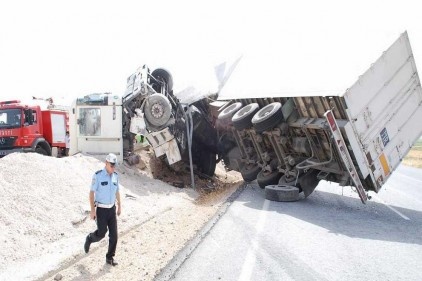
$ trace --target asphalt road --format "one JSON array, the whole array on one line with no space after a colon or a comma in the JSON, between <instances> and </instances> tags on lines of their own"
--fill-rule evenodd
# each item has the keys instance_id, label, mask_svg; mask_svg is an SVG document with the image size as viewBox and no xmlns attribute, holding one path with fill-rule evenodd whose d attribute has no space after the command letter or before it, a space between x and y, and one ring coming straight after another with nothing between
<instances>
[{"instance_id":1,"label":"asphalt road","mask_svg":"<svg viewBox=\"0 0 422 281\"><path fill-rule=\"evenodd\" d=\"M381 280L422 280L422 170L401 166L392 175L379 194L371 193L372 199L366 205L362 204L357 194L348 187L340 187L335 183L321 182L313 194L306 199L296 202L276 202L265 200L264 191L254 184L249 184L174 274L171 280Z\"/></svg>"}]
</instances>

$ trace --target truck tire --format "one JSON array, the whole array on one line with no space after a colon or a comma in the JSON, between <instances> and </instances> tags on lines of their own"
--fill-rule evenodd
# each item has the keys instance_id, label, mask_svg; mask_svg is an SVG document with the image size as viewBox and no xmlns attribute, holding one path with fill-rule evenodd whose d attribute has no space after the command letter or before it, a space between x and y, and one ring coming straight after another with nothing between
<instances>
[{"instance_id":1,"label":"truck tire","mask_svg":"<svg viewBox=\"0 0 422 281\"><path fill-rule=\"evenodd\" d=\"M146 98L146 100L144 109L145 117L150 125L157 127L160 127L166 124L169 120L171 116L171 106L170 102L167 97L161 94L154 94Z\"/></svg>"},{"instance_id":2,"label":"truck tire","mask_svg":"<svg viewBox=\"0 0 422 281\"><path fill-rule=\"evenodd\" d=\"M168 93L172 92L173 88L173 80L172 76L169 71L165 70L167 69L157 68L159 69L155 69L151 74L156 80L163 82L167 85L167 89ZM151 81L151 84L153 84L153 88L157 93L161 93L161 85L157 84L157 82L153 81Z\"/></svg>"},{"instance_id":3,"label":"truck tire","mask_svg":"<svg viewBox=\"0 0 422 281\"><path fill-rule=\"evenodd\" d=\"M254 115L252 119L252 123L256 132L260 133L267 130L274 128L283 118L283 115L281 109L281 103L277 102L275 102L266 106L261 109Z\"/></svg>"},{"instance_id":4,"label":"truck tire","mask_svg":"<svg viewBox=\"0 0 422 281\"><path fill-rule=\"evenodd\" d=\"M246 165L241 168L240 172L245 182L250 182L256 179L259 172L260 172L261 168L257 165Z\"/></svg>"},{"instance_id":5,"label":"truck tire","mask_svg":"<svg viewBox=\"0 0 422 281\"><path fill-rule=\"evenodd\" d=\"M231 120L231 119L236 112L242 107L242 103L238 102L236 102L227 107L218 115L218 119L221 120L227 120L227 119Z\"/></svg>"},{"instance_id":6,"label":"truck tire","mask_svg":"<svg viewBox=\"0 0 422 281\"><path fill-rule=\"evenodd\" d=\"M272 185L277 184L279 180L282 175L280 172L276 171L274 171L268 174L265 172L261 170L258 174L257 177L257 182L260 187L260 188L264 189L266 185Z\"/></svg>"},{"instance_id":7,"label":"truck tire","mask_svg":"<svg viewBox=\"0 0 422 281\"><path fill-rule=\"evenodd\" d=\"M200 172L210 177L214 175L216 167L216 154L208 150L204 149L203 148L200 152L200 156L199 163L197 163L198 169Z\"/></svg>"},{"instance_id":8,"label":"truck tire","mask_svg":"<svg viewBox=\"0 0 422 281\"><path fill-rule=\"evenodd\" d=\"M268 200L282 202L290 202L297 201L300 199L299 194L299 190L297 187L286 185L267 185L265 188L265 198Z\"/></svg>"},{"instance_id":9,"label":"truck tire","mask_svg":"<svg viewBox=\"0 0 422 281\"><path fill-rule=\"evenodd\" d=\"M233 126L238 130L244 130L244 129L252 127L252 123L251 121L254 115L259 111L259 107L258 103L252 103L245 106L235 113L232 119Z\"/></svg>"},{"instance_id":10,"label":"truck tire","mask_svg":"<svg viewBox=\"0 0 422 281\"><path fill-rule=\"evenodd\" d=\"M35 152L42 155L48 156L48 154L46 150L41 147L36 147Z\"/></svg>"}]
</instances>

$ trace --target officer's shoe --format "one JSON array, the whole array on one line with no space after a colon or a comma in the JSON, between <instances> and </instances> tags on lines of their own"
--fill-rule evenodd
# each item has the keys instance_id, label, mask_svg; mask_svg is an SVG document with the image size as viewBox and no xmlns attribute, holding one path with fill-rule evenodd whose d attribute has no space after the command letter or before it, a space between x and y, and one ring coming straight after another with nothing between
<instances>
[{"instance_id":1,"label":"officer's shoe","mask_svg":"<svg viewBox=\"0 0 422 281\"><path fill-rule=\"evenodd\" d=\"M112 258L106 258L106 263L110 265L115 266L119 264Z\"/></svg>"},{"instance_id":2,"label":"officer's shoe","mask_svg":"<svg viewBox=\"0 0 422 281\"><path fill-rule=\"evenodd\" d=\"M86 240L84 246L85 253L88 253L90 248L91 240L90 241L90 236L89 234L86 238Z\"/></svg>"}]
</instances>

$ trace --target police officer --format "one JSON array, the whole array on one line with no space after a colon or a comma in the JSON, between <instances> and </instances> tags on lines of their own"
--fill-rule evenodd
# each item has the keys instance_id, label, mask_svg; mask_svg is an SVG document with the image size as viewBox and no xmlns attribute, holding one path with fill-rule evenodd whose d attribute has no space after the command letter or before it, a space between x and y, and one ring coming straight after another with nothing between
<instances>
[{"instance_id":1,"label":"police officer","mask_svg":"<svg viewBox=\"0 0 422 281\"><path fill-rule=\"evenodd\" d=\"M117 158L115 154L111 153L106 156L105 168L96 172L93 176L89 196L89 200L91 209L90 214L91 219L96 219L97 225L97 230L87 235L84 247L85 252L88 253L91 243L97 242L104 238L108 228L109 234L109 244L108 251L106 255L106 263L114 266L118 264L114 259L118 237L116 212L119 216L121 213L121 204L119 188L118 174L114 170L117 163ZM116 203L117 205L117 212L116 209Z\"/></svg>"}]
</instances>

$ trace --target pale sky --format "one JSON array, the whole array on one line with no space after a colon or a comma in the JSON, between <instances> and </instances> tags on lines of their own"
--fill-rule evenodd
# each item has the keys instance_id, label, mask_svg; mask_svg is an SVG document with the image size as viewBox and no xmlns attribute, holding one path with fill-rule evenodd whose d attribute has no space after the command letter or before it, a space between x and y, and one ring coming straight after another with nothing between
<instances>
[{"instance_id":1,"label":"pale sky","mask_svg":"<svg viewBox=\"0 0 422 281\"><path fill-rule=\"evenodd\" d=\"M351 85L404 31L408 31L418 70L422 70L422 15L416 0L392 1L309 1L231 1L227 0L201 1L79 1L32 1L1 1L0 10L0 99L18 98L24 100L33 96L44 97L64 97L68 100L91 93L108 92L123 94L127 77L145 63L151 68L164 67L172 73L176 91L191 85L199 87L204 91L214 91L216 87L213 67L225 60L233 60L242 55L251 59L257 66L251 69L251 77L245 84L273 83L275 87L283 85L311 90L344 90L344 85ZM280 81L265 81L258 75L268 71L280 73Z\"/></svg>"}]
</instances>

